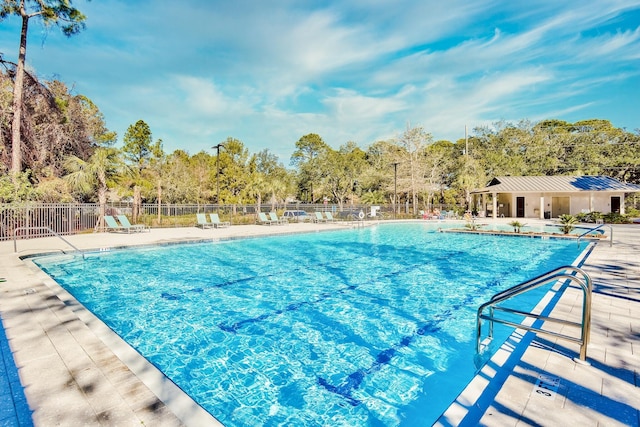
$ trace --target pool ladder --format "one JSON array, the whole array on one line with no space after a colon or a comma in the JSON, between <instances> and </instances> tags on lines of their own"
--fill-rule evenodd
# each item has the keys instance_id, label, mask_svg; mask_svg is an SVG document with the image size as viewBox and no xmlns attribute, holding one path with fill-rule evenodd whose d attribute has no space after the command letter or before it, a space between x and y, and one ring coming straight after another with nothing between
<instances>
[{"instance_id":1,"label":"pool ladder","mask_svg":"<svg viewBox=\"0 0 640 427\"><path fill-rule=\"evenodd\" d=\"M590 333L592 281L589 275L579 268L571 266L562 266L496 294L487 302L481 305L478 309L476 323L477 328L476 345L476 353L481 354L482 320L489 320L489 330L487 338L492 339L494 323L499 323L537 333L548 335L580 344L580 351L579 360L574 358L576 362L586 364L587 348ZM579 286L583 294L583 300L581 322L574 322L563 319L555 318L496 305L516 296L538 288L559 281L569 283L573 282ZM580 338L543 329L534 325L537 320L575 327L580 329ZM496 317L496 311L524 316L523 322L519 323L506 319ZM534 321L524 323L528 319Z\"/></svg>"}]
</instances>

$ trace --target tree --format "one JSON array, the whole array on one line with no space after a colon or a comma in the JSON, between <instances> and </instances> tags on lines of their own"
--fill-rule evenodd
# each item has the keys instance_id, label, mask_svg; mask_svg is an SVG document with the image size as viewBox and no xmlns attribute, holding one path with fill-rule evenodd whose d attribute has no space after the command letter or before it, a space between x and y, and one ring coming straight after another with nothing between
<instances>
[{"instance_id":1,"label":"tree","mask_svg":"<svg viewBox=\"0 0 640 427\"><path fill-rule=\"evenodd\" d=\"M142 200L141 189L143 171L148 167L154 148L152 145L152 134L149 126L142 120L138 120L135 124L128 127L123 139L124 144L122 150L126 159L129 163L131 170L134 174L132 183L133 187L133 218L136 220L141 209ZM161 145L161 141L155 145Z\"/></svg>"},{"instance_id":2,"label":"tree","mask_svg":"<svg viewBox=\"0 0 640 427\"><path fill-rule=\"evenodd\" d=\"M357 181L363 170L366 164L365 153L353 142L349 142L336 151L329 149L325 153L321 159L322 169L326 171L326 175L323 180L324 186L332 195L337 202L341 211L343 210L343 205L348 196L354 194L354 189L358 185Z\"/></svg>"},{"instance_id":3,"label":"tree","mask_svg":"<svg viewBox=\"0 0 640 427\"><path fill-rule=\"evenodd\" d=\"M296 142L296 149L291 157L291 164L297 166L299 175L299 191L307 191L309 196L307 200L313 203L316 199L314 193L314 184L319 181L321 174L318 163L318 158L330 148L322 139L319 135L311 133L303 136Z\"/></svg>"},{"instance_id":4,"label":"tree","mask_svg":"<svg viewBox=\"0 0 640 427\"><path fill-rule=\"evenodd\" d=\"M156 195L155 193L157 208L158 209L157 218L158 224L161 225L161 211L163 182L162 178L166 163L166 155L163 150L161 138L151 147L151 156L149 160L149 167L144 172L143 176L149 180L155 183ZM139 212L135 211L133 217L134 223L137 219Z\"/></svg>"},{"instance_id":5,"label":"tree","mask_svg":"<svg viewBox=\"0 0 640 427\"><path fill-rule=\"evenodd\" d=\"M250 158L248 150L240 140L230 137L223 142L225 149L220 151L220 202L226 204L232 204L243 203L250 176L248 167Z\"/></svg>"},{"instance_id":6,"label":"tree","mask_svg":"<svg viewBox=\"0 0 640 427\"><path fill-rule=\"evenodd\" d=\"M12 129L12 165L11 169L12 175L17 175L22 169L21 119L23 104L23 90L27 41L28 26L30 18L40 18L46 26L55 25L60 27L63 33L67 36L75 35L84 28L85 16L77 9L71 6L71 0L3 0L2 7L0 11L0 20L4 19L11 15L19 15L22 21L18 60L15 77L12 108L13 112Z\"/></svg>"},{"instance_id":7,"label":"tree","mask_svg":"<svg viewBox=\"0 0 640 427\"><path fill-rule=\"evenodd\" d=\"M123 164L116 149L109 147L102 147L97 149L91 157L86 161L74 156L68 157L65 163L65 169L70 173L65 176L65 180L74 188L79 190L86 195L97 188L98 200L100 208L100 214L99 223L95 225L104 228L104 218L107 199L107 194L110 182L116 177L121 175L123 171Z\"/></svg>"},{"instance_id":8,"label":"tree","mask_svg":"<svg viewBox=\"0 0 640 427\"><path fill-rule=\"evenodd\" d=\"M367 165L362 172L358 181L360 189L363 195L367 195L365 203L376 204L380 204L384 203L388 200L395 205L394 182L394 168L393 164L397 161L395 154L398 148L389 141L378 141L368 147L365 153L365 157Z\"/></svg>"},{"instance_id":9,"label":"tree","mask_svg":"<svg viewBox=\"0 0 640 427\"><path fill-rule=\"evenodd\" d=\"M152 134L150 128L147 123L142 120L138 120L135 124L128 127L123 139L123 144L122 151L127 161L134 165L140 170L145 167L152 153Z\"/></svg>"},{"instance_id":10,"label":"tree","mask_svg":"<svg viewBox=\"0 0 640 427\"><path fill-rule=\"evenodd\" d=\"M187 152L180 150L176 150L167 156L164 171L164 190L163 194L164 198L167 203L192 203L197 200L196 193L197 189L193 179L193 174L191 170L190 158Z\"/></svg>"},{"instance_id":11,"label":"tree","mask_svg":"<svg viewBox=\"0 0 640 427\"><path fill-rule=\"evenodd\" d=\"M255 197L259 211L264 196L270 194L272 210L275 210L276 204L281 201L285 200L291 188L291 177L289 173L285 168L278 160L277 156L269 151L268 149L264 149L255 155L250 159L248 168L249 172L249 182L246 188L247 197Z\"/></svg>"},{"instance_id":12,"label":"tree","mask_svg":"<svg viewBox=\"0 0 640 427\"><path fill-rule=\"evenodd\" d=\"M38 198L38 194L37 190L33 188L28 176L28 172L23 172L15 176L11 177L7 175L0 175L0 203L15 203L35 200Z\"/></svg>"},{"instance_id":13,"label":"tree","mask_svg":"<svg viewBox=\"0 0 640 427\"><path fill-rule=\"evenodd\" d=\"M215 187L216 167L212 156L204 151L201 151L190 158L189 163L189 172L190 172L193 189L198 205L202 204L210 203L215 193Z\"/></svg>"},{"instance_id":14,"label":"tree","mask_svg":"<svg viewBox=\"0 0 640 427\"><path fill-rule=\"evenodd\" d=\"M442 195L451 181L450 177L452 168L456 158L455 151L455 145L448 141L441 140L427 146L424 151L425 162L424 175L425 184L424 187L424 199L425 209L430 210L434 209L431 203L437 191Z\"/></svg>"},{"instance_id":15,"label":"tree","mask_svg":"<svg viewBox=\"0 0 640 427\"><path fill-rule=\"evenodd\" d=\"M418 195L425 187L426 164L425 160L424 151L428 144L432 143L432 136L419 126L415 128L408 128L396 142L400 149L398 152L400 155L401 169L408 178L409 182L407 188L407 193L411 195L414 213L417 213L418 199Z\"/></svg>"}]
</instances>

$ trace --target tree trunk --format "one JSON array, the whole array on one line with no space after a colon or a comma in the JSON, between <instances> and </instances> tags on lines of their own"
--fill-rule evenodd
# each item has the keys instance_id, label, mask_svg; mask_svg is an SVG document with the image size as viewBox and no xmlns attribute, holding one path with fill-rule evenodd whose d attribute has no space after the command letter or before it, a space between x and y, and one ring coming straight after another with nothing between
<instances>
[{"instance_id":1,"label":"tree trunk","mask_svg":"<svg viewBox=\"0 0 640 427\"><path fill-rule=\"evenodd\" d=\"M162 182L158 181L157 192L157 210L158 208L157 218L158 226L161 226L161 210L162 198L161 200L162 194L162 188L161 183Z\"/></svg>"},{"instance_id":2,"label":"tree trunk","mask_svg":"<svg viewBox=\"0 0 640 427\"><path fill-rule=\"evenodd\" d=\"M133 201L132 218L134 222L138 222L138 219L140 215L141 209L141 191L139 186L135 184L134 188Z\"/></svg>"},{"instance_id":3,"label":"tree trunk","mask_svg":"<svg viewBox=\"0 0 640 427\"><path fill-rule=\"evenodd\" d=\"M22 161L21 126L21 115L23 107L24 77L24 72L26 53L28 24L29 16L21 9L22 21L22 25L18 61L16 71L13 94L13 100L12 107L13 111L12 132L12 163L11 170L14 181L19 173L22 171Z\"/></svg>"},{"instance_id":4,"label":"tree trunk","mask_svg":"<svg viewBox=\"0 0 640 427\"><path fill-rule=\"evenodd\" d=\"M98 226L101 232L105 230L104 222L105 224L104 218L106 214L106 201L107 197L106 195L107 191L106 187L100 187L98 190L99 211L99 215L100 214Z\"/></svg>"}]
</instances>

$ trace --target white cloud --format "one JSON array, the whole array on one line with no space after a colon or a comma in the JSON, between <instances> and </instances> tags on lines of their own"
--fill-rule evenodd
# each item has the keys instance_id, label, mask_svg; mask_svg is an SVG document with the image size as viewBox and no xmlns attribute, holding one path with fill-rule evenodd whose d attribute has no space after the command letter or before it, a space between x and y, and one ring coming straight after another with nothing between
<instances>
[{"instance_id":1,"label":"white cloud","mask_svg":"<svg viewBox=\"0 0 640 427\"><path fill-rule=\"evenodd\" d=\"M231 136L242 140L254 152L268 147L286 162L300 136L314 131L335 147L351 139L364 146L402 131L408 123L424 126L437 140L462 138L464 128L501 119L543 118L587 111L594 113L603 102L601 91L610 86L622 87L637 78L640 49L640 28L630 17L640 9L638 0L614 0L594 2L539 0L531 3L453 0L442 2L407 0L300 2L292 0L257 1L167 0L139 1L104 0L78 4L88 16L87 31L67 40L57 30L49 32L43 46L32 42L27 56L41 76L58 76L97 103L105 115L108 125L122 135L128 126L140 118L150 124L155 138L163 138L167 149L183 148L195 153ZM608 108L599 114L603 118L627 117L610 106L627 103L640 89L630 86L607 99ZM0 32L0 49L8 60L13 49L3 36L17 25L4 22ZM639 124L620 123L631 129Z\"/></svg>"}]
</instances>

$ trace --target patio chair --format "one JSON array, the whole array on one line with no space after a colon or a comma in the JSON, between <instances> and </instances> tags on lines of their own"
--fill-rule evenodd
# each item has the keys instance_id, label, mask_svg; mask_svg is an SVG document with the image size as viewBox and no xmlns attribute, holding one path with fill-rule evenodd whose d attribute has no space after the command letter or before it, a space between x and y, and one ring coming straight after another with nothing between
<instances>
[{"instance_id":1,"label":"patio chair","mask_svg":"<svg viewBox=\"0 0 640 427\"><path fill-rule=\"evenodd\" d=\"M326 220L328 222L334 222L334 218L331 213L332 212L325 212Z\"/></svg>"},{"instance_id":2,"label":"patio chair","mask_svg":"<svg viewBox=\"0 0 640 427\"><path fill-rule=\"evenodd\" d=\"M106 231L113 232L125 232L130 233L131 229L125 227L117 223L116 219L112 216L108 215L105 215L104 218L106 225Z\"/></svg>"},{"instance_id":3,"label":"patio chair","mask_svg":"<svg viewBox=\"0 0 640 427\"><path fill-rule=\"evenodd\" d=\"M128 229L134 232L139 232L150 231L149 227L143 224L137 224L133 225L129 222L128 218L124 215L119 215L117 216L118 220L123 227Z\"/></svg>"},{"instance_id":4,"label":"patio chair","mask_svg":"<svg viewBox=\"0 0 640 427\"><path fill-rule=\"evenodd\" d=\"M202 213L198 213L196 214L197 218L197 227L201 227L202 229L209 228L213 228L213 224L207 220L206 215L207 214Z\"/></svg>"},{"instance_id":5,"label":"patio chair","mask_svg":"<svg viewBox=\"0 0 640 427\"><path fill-rule=\"evenodd\" d=\"M214 228L223 228L231 226L229 221L221 221L218 214L216 213L210 213L210 218L212 225L213 223Z\"/></svg>"},{"instance_id":6,"label":"patio chair","mask_svg":"<svg viewBox=\"0 0 640 427\"><path fill-rule=\"evenodd\" d=\"M257 223L261 225L272 225L274 222L268 218L264 212L259 212L258 215Z\"/></svg>"},{"instance_id":7,"label":"patio chair","mask_svg":"<svg viewBox=\"0 0 640 427\"><path fill-rule=\"evenodd\" d=\"M324 218L321 212L315 212L315 217L314 222L317 223L323 222L327 222L326 218Z\"/></svg>"},{"instance_id":8,"label":"patio chair","mask_svg":"<svg viewBox=\"0 0 640 427\"><path fill-rule=\"evenodd\" d=\"M285 218L278 218L277 214L274 212L270 212L269 214L269 218L270 220L278 225L283 225L288 224L288 220Z\"/></svg>"}]
</instances>

